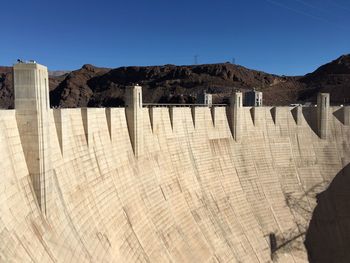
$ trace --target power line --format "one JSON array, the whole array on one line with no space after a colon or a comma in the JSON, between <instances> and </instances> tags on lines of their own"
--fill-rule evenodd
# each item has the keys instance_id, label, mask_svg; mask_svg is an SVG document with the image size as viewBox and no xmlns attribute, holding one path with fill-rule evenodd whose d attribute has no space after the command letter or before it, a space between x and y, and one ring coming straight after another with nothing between
<instances>
[{"instance_id":1,"label":"power line","mask_svg":"<svg viewBox=\"0 0 350 263\"><path fill-rule=\"evenodd\" d=\"M320 11L324 13L331 13L333 12L326 7L322 8L320 7L303 0L293 0L303 5L316 10ZM345 11L350 11L350 7L343 6L333 1L325 0L323 0L334 7L341 9L343 9Z\"/></svg>"},{"instance_id":2,"label":"power line","mask_svg":"<svg viewBox=\"0 0 350 263\"><path fill-rule=\"evenodd\" d=\"M340 4L335 1L326 0L326 2L327 2L335 7L348 11L350 11L350 7L346 6Z\"/></svg>"},{"instance_id":3,"label":"power line","mask_svg":"<svg viewBox=\"0 0 350 263\"><path fill-rule=\"evenodd\" d=\"M319 7L314 5L302 0L293 0L301 4L310 8L324 12L324 9L323 9Z\"/></svg>"},{"instance_id":4,"label":"power line","mask_svg":"<svg viewBox=\"0 0 350 263\"><path fill-rule=\"evenodd\" d=\"M344 29L348 29L348 28L333 22L323 17L317 16L295 8L289 6L273 0L264 0L267 1L269 3L274 5L288 10L298 14L303 15L316 20L326 22L333 25L334 26L336 26L344 30Z\"/></svg>"}]
</instances>

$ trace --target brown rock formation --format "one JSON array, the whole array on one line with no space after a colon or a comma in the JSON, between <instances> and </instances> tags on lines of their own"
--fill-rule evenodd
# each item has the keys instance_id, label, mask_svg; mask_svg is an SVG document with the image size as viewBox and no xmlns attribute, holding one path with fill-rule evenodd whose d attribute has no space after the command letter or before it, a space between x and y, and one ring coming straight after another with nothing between
<instances>
[{"instance_id":1,"label":"brown rock formation","mask_svg":"<svg viewBox=\"0 0 350 263\"><path fill-rule=\"evenodd\" d=\"M122 67L114 69L100 68L90 65L84 65L81 69L59 76L50 76L50 96L52 106L69 107L98 107L102 106L109 107L124 105L124 91L126 86L137 83L143 86L144 102L179 103L194 103L197 94L205 90L210 93L218 94L214 98L214 103L226 103L228 97L234 89L246 90L254 87L264 92L264 105L286 105L297 102L316 101L316 92L331 92L332 104L350 104L350 55L345 55L302 77L293 77L279 76L246 68L228 63L185 66L166 65L162 66L132 67ZM8 67L0 67L0 108L13 108L12 68Z\"/></svg>"}]
</instances>

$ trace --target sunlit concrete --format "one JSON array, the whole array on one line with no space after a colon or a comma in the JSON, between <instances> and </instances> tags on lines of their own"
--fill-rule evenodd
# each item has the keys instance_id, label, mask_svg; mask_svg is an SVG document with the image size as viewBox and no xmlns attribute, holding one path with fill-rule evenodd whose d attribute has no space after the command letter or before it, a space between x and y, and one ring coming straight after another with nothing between
<instances>
[{"instance_id":1,"label":"sunlit concrete","mask_svg":"<svg viewBox=\"0 0 350 263\"><path fill-rule=\"evenodd\" d=\"M316 194L324 190L339 171L350 162L350 126L344 124L346 111L339 107L328 107L327 128L327 138L320 139L317 107L295 109L288 107L243 107L239 109L239 141L233 138L228 119L228 107L198 107L146 108L138 107L137 127L129 124L136 114L127 114L128 108L98 109L47 109L48 132L49 150L41 149L50 163L51 172L42 177L50 185L46 187L45 214L40 208L30 169L31 163L27 156L25 131L21 128L23 121L18 119L19 114L24 114L21 109L0 111L0 167L1 171L0 190L0 262L268 262L272 261L269 234L275 234L277 241L277 250L272 257L278 262L308 262L303 240L316 202ZM132 129L142 129L142 138L132 135ZM28 122L37 121L32 119L28 115ZM41 158L32 160L41 163Z\"/></svg>"}]
</instances>

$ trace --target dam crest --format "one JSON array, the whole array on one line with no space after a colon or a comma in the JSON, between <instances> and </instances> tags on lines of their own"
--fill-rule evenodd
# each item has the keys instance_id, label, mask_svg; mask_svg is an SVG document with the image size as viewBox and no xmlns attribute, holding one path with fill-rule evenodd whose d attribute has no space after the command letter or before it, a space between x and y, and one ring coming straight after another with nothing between
<instances>
[{"instance_id":1,"label":"dam crest","mask_svg":"<svg viewBox=\"0 0 350 263\"><path fill-rule=\"evenodd\" d=\"M50 109L47 67L35 63L19 63L14 66L15 110L0 110L0 149L2 178L0 195L2 204L0 208L1 230L0 261L39 262L302 262L317 258L311 242L307 252L304 245L305 237L317 202L316 195L324 191L339 173L346 174L350 159L350 107L330 106L329 94L321 93L318 97L317 107L243 107L242 92L233 93L228 106L146 106L142 100L142 88L137 85L126 89L126 108Z\"/></svg>"}]
</instances>

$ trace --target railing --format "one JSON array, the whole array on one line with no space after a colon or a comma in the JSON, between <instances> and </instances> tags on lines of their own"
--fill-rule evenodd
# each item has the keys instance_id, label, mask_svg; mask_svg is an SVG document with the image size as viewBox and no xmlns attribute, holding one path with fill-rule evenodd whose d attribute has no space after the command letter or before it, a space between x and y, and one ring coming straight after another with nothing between
<instances>
[{"instance_id":1,"label":"railing","mask_svg":"<svg viewBox=\"0 0 350 263\"><path fill-rule=\"evenodd\" d=\"M159 103L142 103L143 107L223 107L228 105L226 104L191 104L183 104Z\"/></svg>"}]
</instances>

